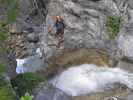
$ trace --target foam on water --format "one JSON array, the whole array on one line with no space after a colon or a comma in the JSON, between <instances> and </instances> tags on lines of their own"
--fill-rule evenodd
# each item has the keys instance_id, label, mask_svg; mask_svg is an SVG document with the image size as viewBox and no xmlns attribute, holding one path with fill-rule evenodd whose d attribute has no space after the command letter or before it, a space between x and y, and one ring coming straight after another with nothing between
<instances>
[{"instance_id":1,"label":"foam on water","mask_svg":"<svg viewBox=\"0 0 133 100\"><path fill-rule=\"evenodd\" d=\"M72 67L63 72L50 81L54 86L60 89L69 95L73 96L77 96L81 95L86 94L97 92L103 91L109 87L107 86L113 86L114 83L119 83L127 85L129 88L133 89L133 74L127 72L121 69L117 68L108 68L106 67L102 68L92 64L82 64L84 65L74 66Z\"/></svg>"}]
</instances>

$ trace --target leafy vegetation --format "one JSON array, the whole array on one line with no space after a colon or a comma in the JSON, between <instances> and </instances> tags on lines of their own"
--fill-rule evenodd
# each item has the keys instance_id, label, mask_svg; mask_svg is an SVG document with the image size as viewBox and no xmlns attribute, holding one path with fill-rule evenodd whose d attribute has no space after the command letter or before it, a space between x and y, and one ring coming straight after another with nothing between
<instances>
[{"instance_id":1,"label":"leafy vegetation","mask_svg":"<svg viewBox=\"0 0 133 100\"><path fill-rule=\"evenodd\" d=\"M15 94L14 94L12 89L10 85L8 84L10 84L7 80L6 81L4 76L0 76L0 100L15 100L16 97Z\"/></svg>"},{"instance_id":2,"label":"leafy vegetation","mask_svg":"<svg viewBox=\"0 0 133 100\"><path fill-rule=\"evenodd\" d=\"M15 100L15 97L10 88L6 86L2 86L4 87L0 87L0 100Z\"/></svg>"},{"instance_id":3,"label":"leafy vegetation","mask_svg":"<svg viewBox=\"0 0 133 100\"><path fill-rule=\"evenodd\" d=\"M110 39L115 39L115 38L117 35L119 31L121 22L121 18L116 16L109 16L107 19L107 24L106 22L107 29L107 33Z\"/></svg>"},{"instance_id":4,"label":"leafy vegetation","mask_svg":"<svg viewBox=\"0 0 133 100\"><path fill-rule=\"evenodd\" d=\"M20 100L32 100L33 99L33 95L32 97L29 93L26 93L24 97L23 95Z\"/></svg>"},{"instance_id":5,"label":"leafy vegetation","mask_svg":"<svg viewBox=\"0 0 133 100\"><path fill-rule=\"evenodd\" d=\"M2 86L4 87L0 87L0 100L15 100L15 97L10 88L6 86Z\"/></svg>"},{"instance_id":6,"label":"leafy vegetation","mask_svg":"<svg viewBox=\"0 0 133 100\"><path fill-rule=\"evenodd\" d=\"M16 21L16 20L18 13L18 0L10 0L9 4L10 4L9 8L7 12L7 19L8 23L12 23L12 22Z\"/></svg>"},{"instance_id":7,"label":"leafy vegetation","mask_svg":"<svg viewBox=\"0 0 133 100\"><path fill-rule=\"evenodd\" d=\"M27 92L31 94L34 87L35 88L40 82L45 81L42 77L36 74L32 73L25 73L23 74L19 74L16 78L11 81L13 86L16 90L20 96L26 95L24 94Z\"/></svg>"}]
</instances>

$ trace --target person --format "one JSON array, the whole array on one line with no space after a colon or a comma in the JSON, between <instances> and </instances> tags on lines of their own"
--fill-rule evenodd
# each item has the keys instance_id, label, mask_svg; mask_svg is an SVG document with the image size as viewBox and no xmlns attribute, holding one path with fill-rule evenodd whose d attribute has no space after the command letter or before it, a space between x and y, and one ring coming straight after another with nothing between
<instances>
[{"instance_id":1,"label":"person","mask_svg":"<svg viewBox=\"0 0 133 100\"><path fill-rule=\"evenodd\" d=\"M57 48L60 48L64 41L64 32L65 26L63 18L60 16L56 16L54 17L53 18L54 22L54 26L53 26L55 30L55 37L58 39ZM52 31L52 27L48 27L48 32L51 33Z\"/></svg>"}]
</instances>

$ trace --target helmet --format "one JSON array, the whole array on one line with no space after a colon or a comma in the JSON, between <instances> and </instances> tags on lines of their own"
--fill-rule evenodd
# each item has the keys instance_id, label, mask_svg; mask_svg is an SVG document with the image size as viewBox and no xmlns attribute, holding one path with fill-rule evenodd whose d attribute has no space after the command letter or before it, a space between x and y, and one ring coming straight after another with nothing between
<instances>
[{"instance_id":1,"label":"helmet","mask_svg":"<svg viewBox=\"0 0 133 100\"><path fill-rule=\"evenodd\" d=\"M58 21L56 20L61 21L63 19L62 16L54 16L53 19L54 21Z\"/></svg>"}]
</instances>

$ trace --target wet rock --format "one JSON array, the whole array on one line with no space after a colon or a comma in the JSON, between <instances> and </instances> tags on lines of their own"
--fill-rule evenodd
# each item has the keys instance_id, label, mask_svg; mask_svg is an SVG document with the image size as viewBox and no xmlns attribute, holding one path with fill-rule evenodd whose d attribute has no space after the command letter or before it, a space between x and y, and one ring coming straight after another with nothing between
<instances>
[{"instance_id":1,"label":"wet rock","mask_svg":"<svg viewBox=\"0 0 133 100\"><path fill-rule=\"evenodd\" d=\"M48 78L50 78L66 69L70 67L75 65L88 64L92 64L99 65L99 67L103 67L102 66L106 67L111 65L109 61L110 59L106 51L105 50L91 49L76 49L72 50L74 49L69 50L71 49L66 50L68 49L61 51L50 58L49 59L45 59L48 64L48 67L42 70L41 70L37 72L44 76Z\"/></svg>"},{"instance_id":2,"label":"wet rock","mask_svg":"<svg viewBox=\"0 0 133 100\"><path fill-rule=\"evenodd\" d=\"M118 67L129 72L133 73L133 63L132 63L128 61L119 61L118 65L116 66Z\"/></svg>"},{"instance_id":3,"label":"wet rock","mask_svg":"<svg viewBox=\"0 0 133 100\"><path fill-rule=\"evenodd\" d=\"M34 99L32 100L71 100L71 97L65 94L65 93L58 89L53 87L54 86L46 86L46 84L44 85L42 85L35 90L34 91Z\"/></svg>"},{"instance_id":4,"label":"wet rock","mask_svg":"<svg viewBox=\"0 0 133 100\"><path fill-rule=\"evenodd\" d=\"M50 65L48 66L52 66L54 67L56 65L60 65L65 67L65 66L69 67L70 66L83 64L87 63L88 64L94 63L93 64L101 66L106 66L110 65L109 63L109 59L110 59L106 51L107 50L98 49L100 50L96 49L85 49L81 48L83 49L68 49L64 50L59 54L56 55L50 59L49 58L49 63Z\"/></svg>"},{"instance_id":5,"label":"wet rock","mask_svg":"<svg viewBox=\"0 0 133 100\"><path fill-rule=\"evenodd\" d=\"M128 91L129 90L119 88L118 86L116 89L110 90L100 93L92 93L92 94L85 96L81 96L75 97L71 100L127 100L129 99L125 99L132 93Z\"/></svg>"}]
</instances>

